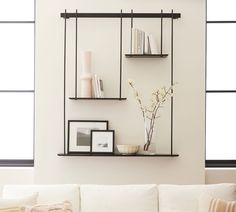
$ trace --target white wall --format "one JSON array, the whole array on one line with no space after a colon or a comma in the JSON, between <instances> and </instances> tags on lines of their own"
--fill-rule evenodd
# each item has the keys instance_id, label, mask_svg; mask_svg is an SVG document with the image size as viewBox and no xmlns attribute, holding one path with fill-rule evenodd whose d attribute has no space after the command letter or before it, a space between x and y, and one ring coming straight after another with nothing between
<instances>
[{"instance_id":1,"label":"white wall","mask_svg":"<svg viewBox=\"0 0 236 212\"><path fill-rule=\"evenodd\" d=\"M101 183L105 184L136 183L178 183L182 184L199 183L204 183L205 178L204 171L204 133L205 129L204 122L204 44L205 0L151 0L147 1L139 0L102 0L98 1L94 0L41 0L37 1L36 29L36 136L35 183ZM159 12L162 7L166 11L172 10L182 13L182 18L175 21L175 81L179 83L175 91L175 152L181 155L177 158L134 158L72 157L58 157L56 153L63 152L63 19L60 18L60 14L65 8L70 12L78 8L80 12L116 12L123 8L124 12L128 12L132 7L136 12ZM111 128L116 129L116 143L135 143L142 144L143 138L143 125L141 117L132 93L125 83L124 88L125 94L129 99L124 102L100 101L75 102L67 101L68 107L68 119L109 119ZM168 84L170 57L162 60L130 60L124 59L124 79L133 78L143 93L149 93L153 88ZM106 65L106 70L99 72L107 84L107 92L113 92L108 82L116 83L108 71L116 71L118 50L111 54L107 46L116 44L105 37L100 36L94 39L79 41L80 46L90 45L90 40L95 46L102 42L104 47L99 53L94 50L94 60L105 60L93 68L98 71L102 70L102 64ZM168 106L162 112L162 117L158 121L155 139L159 151L167 151L169 142ZM73 74L73 41L68 42L70 49L67 69ZM141 28L146 28L155 32L155 22L141 22L135 22ZM103 21L102 25L109 33L115 31L109 27L119 27L118 23L113 25ZM128 50L128 41L129 35L126 30L124 41L124 52ZM68 32L73 33L73 21L69 21ZM72 95L72 86L68 86L68 95ZM168 53L170 44L166 43L165 49ZM72 39L75 34L71 34L67 36ZM86 27L86 22L81 22L82 26ZM88 25L92 25L93 21L89 20ZM69 76L68 83L72 82ZM166 30L166 36L170 32ZM98 30L96 24L94 29ZM128 25L126 21L124 27Z\"/></svg>"},{"instance_id":2,"label":"white wall","mask_svg":"<svg viewBox=\"0 0 236 212\"><path fill-rule=\"evenodd\" d=\"M34 175L33 168L14 168L8 167L10 168L0 168L0 185L7 184L31 184L33 183Z\"/></svg>"}]
</instances>

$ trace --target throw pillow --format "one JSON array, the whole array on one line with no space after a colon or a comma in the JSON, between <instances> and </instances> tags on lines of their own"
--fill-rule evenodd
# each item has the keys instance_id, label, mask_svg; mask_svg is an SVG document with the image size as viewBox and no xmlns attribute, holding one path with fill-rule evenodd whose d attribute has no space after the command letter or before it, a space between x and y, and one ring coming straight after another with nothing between
<instances>
[{"instance_id":1,"label":"throw pillow","mask_svg":"<svg viewBox=\"0 0 236 212\"><path fill-rule=\"evenodd\" d=\"M35 205L37 202L38 193L34 193L31 195L20 198L16 198L6 199L7 198L0 199L0 208L5 208L20 207L28 205Z\"/></svg>"},{"instance_id":2,"label":"throw pillow","mask_svg":"<svg viewBox=\"0 0 236 212\"><path fill-rule=\"evenodd\" d=\"M0 212L23 212L24 210L24 208L22 207L12 207L10 208L0 208Z\"/></svg>"},{"instance_id":3,"label":"throw pillow","mask_svg":"<svg viewBox=\"0 0 236 212\"><path fill-rule=\"evenodd\" d=\"M48 205L41 205L29 206L25 207L25 208L24 212L72 212L72 206L70 202L69 201L65 201L62 203L60 203Z\"/></svg>"},{"instance_id":4,"label":"throw pillow","mask_svg":"<svg viewBox=\"0 0 236 212\"><path fill-rule=\"evenodd\" d=\"M218 198L214 198L204 194L204 195L201 196L199 200L199 212L236 212L236 201L226 201Z\"/></svg>"}]
</instances>

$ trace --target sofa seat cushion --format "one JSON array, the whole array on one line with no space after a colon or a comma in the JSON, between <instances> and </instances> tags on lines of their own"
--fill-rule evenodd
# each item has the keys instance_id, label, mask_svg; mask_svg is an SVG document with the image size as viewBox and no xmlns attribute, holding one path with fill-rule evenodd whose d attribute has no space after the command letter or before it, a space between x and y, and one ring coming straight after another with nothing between
<instances>
[{"instance_id":1,"label":"sofa seat cushion","mask_svg":"<svg viewBox=\"0 0 236 212\"><path fill-rule=\"evenodd\" d=\"M158 212L158 205L157 186L155 185L106 185L80 185L81 199L81 212L141 212Z\"/></svg>"},{"instance_id":2,"label":"sofa seat cushion","mask_svg":"<svg viewBox=\"0 0 236 212\"><path fill-rule=\"evenodd\" d=\"M79 212L80 205L79 204L80 202L79 187L78 185L68 184L63 184L61 185L8 185L4 186L2 194L3 198L14 198L23 196L31 194L35 192L38 192L38 199L37 204L52 204L59 203L65 201L69 201L72 205L73 212Z\"/></svg>"},{"instance_id":3,"label":"sofa seat cushion","mask_svg":"<svg viewBox=\"0 0 236 212\"><path fill-rule=\"evenodd\" d=\"M169 212L174 210L190 212L198 212L199 210L199 199L202 194L207 194L215 198L219 198L224 199L229 201L236 200L236 185L234 184L218 184L214 185L159 185L159 212Z\"/></svg>"}]
</instances>

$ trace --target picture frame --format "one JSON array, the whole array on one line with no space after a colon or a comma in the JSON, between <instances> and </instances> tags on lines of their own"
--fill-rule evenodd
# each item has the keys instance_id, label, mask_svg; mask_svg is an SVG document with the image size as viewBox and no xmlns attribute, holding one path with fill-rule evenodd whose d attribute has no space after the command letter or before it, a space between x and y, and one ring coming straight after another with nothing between
<instances>
[{"instance_id":1,"label":"picture frame","mask_svg":"<svg viewBox=\"0 0 236 212\"><path fill-rule=\"evenodd\" d=\"M68 137L67 150L68 154L72 153L90 153L91 151L91 130L108 130L108 121L106 120L68 120Z\"/></svg>"},{"instance_id":2,"label":"picture frame","mask_svg":"<svg viewBox=\"0 0 236 212\"><path fill-rule=\"evenodd\" d=\"M115 143L115 131L113 130L91 130L91 153L98 154L100 153L105 154L112 154L114 153Z\"/></svg>"}]
</instances>

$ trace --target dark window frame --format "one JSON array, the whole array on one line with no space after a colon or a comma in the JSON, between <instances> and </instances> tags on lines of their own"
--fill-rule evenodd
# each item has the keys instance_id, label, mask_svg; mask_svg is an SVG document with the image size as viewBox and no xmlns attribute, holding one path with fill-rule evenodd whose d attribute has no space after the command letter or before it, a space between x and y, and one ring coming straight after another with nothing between
<instances>
[{"instance_id":1,"label":"dark window frame","mask_svg":"<svg viewBox=\"0 0 236 212\"><path fill-rule=\"evenodd\" d=\"M30 92L34 94L33 107L33 150L33 159L0 159L0 167L34 167L35 146L35 58L36 32L36 21L35 23L36 17L36 0L34 0L34 20L32 21L0 21L0 24L34 24L34 71L34 89L32 90L0 90L0 93L21 93Z\"/></svg>"},{"instance_id":2,"label":"dark window frame","mask_svg":"<svg viewBox=\"0 0 236 212\"><path fill-rule=\"evenodd\" d=\"M207 93L236 93L236 90L207 90L207 28L208 24L216 24L214 23L221 24L235 24L236 22L236 21L231 20L225 21L216 20L214 21L208 21L207 14L207 1L209 0L206 0L206 13L205 34L205 127L206 125L206 111L207 97ZM208 168L232 168L236 167L236 157L235 160L206 160L206 149L205 151L205 167ZM205 150L206 148L206 137L205 135ZM206 128L205 131L206 133Z\"/></svg>"}]
</instances>

